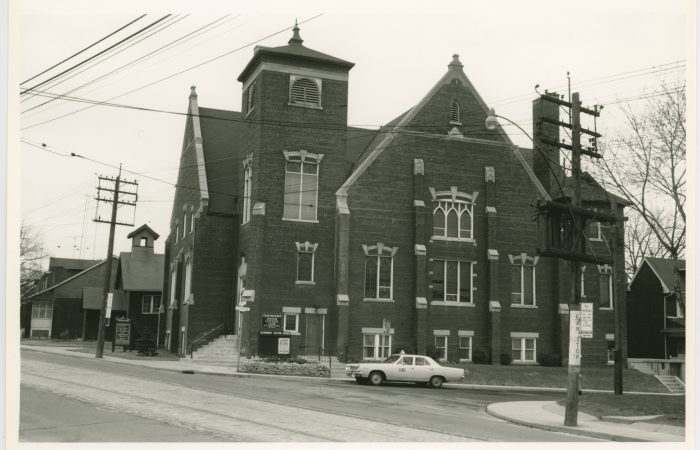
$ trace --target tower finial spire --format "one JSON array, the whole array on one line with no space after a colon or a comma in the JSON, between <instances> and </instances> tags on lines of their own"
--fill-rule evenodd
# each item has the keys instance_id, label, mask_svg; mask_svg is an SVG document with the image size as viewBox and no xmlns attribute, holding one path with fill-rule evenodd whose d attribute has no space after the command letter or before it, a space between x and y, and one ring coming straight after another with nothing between
<instances>
[{"instance_id":1,"label":"tower finial spire","mask_svg":"<svg viewBox=\"0 0 700 450\"><path fill-rule=\"evenodd\" d=\"M288 41L288 44L293 45L300 45L303 43L303 39L300 37L298 23L296 18L295 21L295 25L293 29L294 34L293 34L292 38Z\"/></svg>"}]
</instances>

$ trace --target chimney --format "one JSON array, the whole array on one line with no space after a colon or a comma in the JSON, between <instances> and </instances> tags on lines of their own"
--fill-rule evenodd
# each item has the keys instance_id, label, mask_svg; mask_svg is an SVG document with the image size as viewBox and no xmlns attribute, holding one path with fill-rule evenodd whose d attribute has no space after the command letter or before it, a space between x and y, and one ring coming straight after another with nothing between
<instances>
[{"instance_id":1,"label":"chimney","mask_svg":"<svg viewBox=\"0 0 700 450\"><path fill-rule=\"evenodd\" d=\"M559 115L560 108L559 104L544 100L541 96L533 101L533 131L534 143L541 151L533 148L533 171L545 189L555 198L562 197L557 180L564 186L564 172L561 166L559 148L542 142L543 139L552 142L560 142L559 127L556 123L560 120ZM547 93L553 97L558 98L557 93ZM542 120L545 117L548 121Z\"/></svg>"}]
</instances>

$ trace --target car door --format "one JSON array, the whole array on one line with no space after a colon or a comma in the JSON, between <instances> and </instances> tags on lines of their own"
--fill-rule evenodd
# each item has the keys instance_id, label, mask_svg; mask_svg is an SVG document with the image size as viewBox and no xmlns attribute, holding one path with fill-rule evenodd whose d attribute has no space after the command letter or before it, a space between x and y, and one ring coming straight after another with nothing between
<instances>
[{"instance_id":1,"label":"car door","mask_svg":"<svg viewBox=\"0 0 700 450\"><path fill-rule=\"evenodd\" d=\"M414 364L414 379L411 381L417 381L421 382L428 381L433 374L433 369L428 361L424 357L416 356Z\"/></svg>"},{"instance_id":2,"label":"car door","mask_svg":"<svg viewBox=\"0 0 700 450\"><path fill-rule=\"evenodd\" d=\"M401 360L397 362L397 367L398 371L396 380L400 381L413 381L414 377L414 366L413 364L414 360L414 356L403 356Z\"/></svg>"}]
</instances>

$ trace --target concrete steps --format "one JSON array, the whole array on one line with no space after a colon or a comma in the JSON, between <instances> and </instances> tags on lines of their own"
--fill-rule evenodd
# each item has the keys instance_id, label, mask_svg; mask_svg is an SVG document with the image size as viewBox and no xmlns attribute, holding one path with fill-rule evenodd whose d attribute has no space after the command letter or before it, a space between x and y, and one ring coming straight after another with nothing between
<instances>
[{"instance_id":1,"label":"concrete steps","mask_svg":"<svg viewBox=\"0 0 700 450\"><path fill-rule=\"evenodd\" d=\"M681 394L685 394L685 385L678 377L670 375L656 375L656 378L669 389L672 393Z\"/></svg>"},{"instance_id":2,"label":"concrete steps","mask_svg":"<svg viewBox=\"0 0 700 450\"><path fill-rule=\"evenodd\" d=\"M236 335L221 335L205 345L194 351L191 357L191 361L201 364L224 366L238 366L239 337Z\"/></svg>"}]
</instances>

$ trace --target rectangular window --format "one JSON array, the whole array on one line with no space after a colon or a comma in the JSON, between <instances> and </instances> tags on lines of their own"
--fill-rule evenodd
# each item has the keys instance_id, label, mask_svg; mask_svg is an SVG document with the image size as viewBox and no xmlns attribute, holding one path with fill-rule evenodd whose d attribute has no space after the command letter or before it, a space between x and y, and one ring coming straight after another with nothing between
<instances>
[{"instance_id":1,"label":"rectangular window","mask_svg":"<svg viewBox=\"0 0 700 450\"><path fill-rule=\"evenodd\" d=\"M471 361L472 355L472 336L460 336L459 339L459 356L460 360Z\"/></svg>"},{"instance_id":2,"label":"rectangular window","mask_svg":"<svg viewBox=\"0 0 700 450\"><path fill-rule=\"evenodd\" d=\"M293 313L284 313L284 326L283 331L288 332L298 333L299 327L299 314Z\"/></svg>"},{"instance_id":3,"label":"rectangular window","mask_svg":"<svg viewBox=\"0 0 700 450\"><path fill-rule=\"evenodd\" d=\"M392 284L393 272L393 257L383 256L366 256L365 284L365 298L389 299L393 299L393 288Z\"/></svg>"},{"instance_id":4,"label":"rectangular window","mask_svg":"<svg viewBox=\"0 0 700 450\"><path fill-rule=\"evenodd\" d=\"M391 335L381 334L363 334L363 359L369 359L376 360L388 357L391 353Z\"/></svg>"},{"instance_id":5,"label":"rectangular window","mask_svg":"<svg viewBox=\"0 0 700 450\"><path fill-rule=\"evenodd\" d=\"M161 296L159 295L144 295L142 298L142 314L158 314L159 312Z\"/></svg>"},{"instance_id":6,"label":"rectangular window","mask_svg":"<svg viewBox=\"0 0 700 450\"><path fill-rule=\"evenodd\" d=\"M171 272L170 294L170 305L173 306L175 305L176 299L177 276L177 272L175 266Z\"/></svg>"},{"instance_id":7,"label":"rectangular window","mask_svg":"<svg viewBox=\"0 0 700 450\"><path fill-rule=\"evenodd\" d=\"M305 251L299 250L297 254L298 255L297 262L297 281L306 282L314 282L314 251Z\"/></svg>"},{"instance_id":8,"label":"rectangular window","mask_svg":"<svg viewBox=\"0 0 700 450\"><path fill-rule=\"evenodd\" d=\"M600 273L600 308L613 309L613 290L612 273Z\"/></svg>"},{"instance_id":9,"label":"rectangular window","mask_svg":"<svg viewBox=\"0 0 700 450\"><path fill-rule=\"evenodd\" d=\"M318 165L316 161L307 160L303 161L291 161L287 160L285 167L285 179L284 210L283 215L284 219L315 221L317 217L318 175Z\"/></svg>"},{"instance_id":10,"label":"rectangular window","mask_svg":"<svg viewBox=\"0 0 700 450\"><path fill-rule=\"evenodd\" d=\"M602 229L601 222L595 221L590 221L587 227L586 234L589 240L594 241L602 241L603 239Z\"/></svg>"},{"instance_id":11,"label":"rectangular window","mask_svg":"<svg viewBox=\"0 0 700 450\"><path fill-rule=\"evenodd\" d=\"M179 224L176 225L175 236L175 243L177 243L179 239L179 235L180 229Z\"/></svg>"},{"instance_id":12,"label":"rectangular window","mask_svg":"<svg viewBox=\"0 0 700 450\"><path fill-rule=\"evenodd\" d=\"M536 338L512 338L512 360L515 362L536 362Z\"/></svg>"},{"instance_id":13,"label":"rectangular window","mask_svg":"<svg viewBox=\"0 0 700 450\"><path fill-rule=\"evenodd\" d=\"M448 336L434 336L435 350L438 355L438 359L442 361L447 360L448 352Z\"/></svg>"},{"instance_id":14,"label":"rectangular window","mask_svg":"<svg viewBox=\"0 0 700 450\"><path fill-rule=\"evenodd\" d=\"M192 263L191 259L188 259L186 264L185 273L184 300L189 301L192 291L191 292L192 270Z\"/></svg>"},{"instance_id":15,"label":"rectangular window","mask_svg":"<svg viewBox=\"0 0 700 450\"><path fill-rule=\"evenodd\" d=\"M533 306L536 305L536 298L535 291L536 279L535 266L528 266L521 264L513 264L511 270L511 288L512 286L511 301L512 304Z\"/></svg>"},{"instance_id":16,"label":"rectangular window","mask_svg":"<svg viewBox=\"0 0 700 450\"><path fill-rule=\"evenodd\" d=\"M581 269L580 282L580 295L581 297L585 297L585 271L586 267L582 265Z\"/></svg>"},{"instance_id":17,"label":"rectangular window","mask_svg":"<svg viewBox=\"0 0 700 450\"><path fill-rule=\"evenodd\" d=\"M195 224L195 214L196 213L192 212L190 217L191 217L190 229L190 233L192 233L194 232Z\"/></svg>"},{"instance_id":18,"label":"rectangular window","mask_svg":"<svg viewBox=\"0 0 700 450\"><path fill-rule=\"evenodd\" d=\"M666 316L669 318L684 318L683 311L681 307L680 301L676 300L675 296L671 296L665 299L666 305Z\"/></svg>"},{"instance_id":19,"label":"rectangular window","mask_svg":"<svg viewBox=\"0 0 700 450\"><path fill-rule=\"evenodd\" d=\"M183 240L187 233L187 214L185 211L183 214L183 220L182 239L183 237Z\"/></svg>"},{"instance_id":20,"label":"rectangular window","mask_svg":"<svg viewBox=\"0 0 700 450\"><path fill-rule=\"evenodd\" d=\"M244 171L244 196L243 200L242 223L244 224L250 222L251 212L251 194L252 172L252 168L250 163L245 166Z\"/></svg>"},{"instance_id":21,"label":"rectangular window","mask_svg":"<svg viewBox=\"0 0 700 450\"><path fill-rule=\"evenodd\" d=\"M53 304L48 302L32 302L32 318L37 319L52 319Z\"/></svg>"},{"instance_id":22,"label":"rectangular window","mask_svg":"<svg viewBox=\"0 0 700 450\"><path fill-rule=\"evenodd\" d=\"M446 301L472 303L473 299L472 296L473 262L456 261L436 260L433 263L433 290L432 301Z\"/></svg>"},{"instance_id":23,"label":"rectangular window","mask_svg":"<svg viewBox=\"0 0 700 450\"><path fill-rule=\"evenodd\" d=\"M140 246L143 247L147 247L148 239L147 237L141 237L140 240Z\"/></svg>"}]
</instances>

